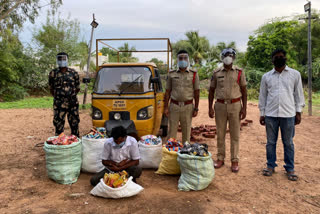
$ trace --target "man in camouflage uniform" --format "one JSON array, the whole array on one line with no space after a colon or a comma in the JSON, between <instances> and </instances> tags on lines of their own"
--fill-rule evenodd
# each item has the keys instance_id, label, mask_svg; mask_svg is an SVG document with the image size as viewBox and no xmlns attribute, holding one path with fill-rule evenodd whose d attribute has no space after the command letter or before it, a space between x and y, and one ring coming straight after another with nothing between
<instances>
[{"instance_id":1,"label":"man in camouflage uniform","mask_svg":"<svg viewBox=\"0 0 320 214\"><path fill-rule=\"evenodd\" d=\"M234 66L233 63L236 54L235 50L231 48L227 48L222 51L221 58L223 62L223 66L214 71L211 81L209 92L209 117L213 119L215 112L216 114L215 118L217 129L217 148L218 146L217 161L215 164L215 168L219 168L224 165L225 151L225 138L227 126L227 122L229 122L229 126L231 142L230 141L231 161L231 168L232 172L238 172L239 168L238 164L239 160L239 149L240 127L240 120L245 119L246 115L247 100L246 81L244 72L240 69ZM212 106L215 92L217 99L213 108Z\"/></svg>"},{"instance_id":2,"label":"man in camouflage uniform","mask_svg":"<svg viewBox=\"0 0 320 214\"><path fill-rule=\"evenodd\" d=\"M69 125L71 129L71 134L75 135L79 137L79 124L80 120L79 113L79 104L77 98L77 94L80 90L80 86L79 75L74 69L68 68L68 55L63 52L57 54L57 60L58 68L52 70L49 75L49 83L50 91L54 99L53 107L54 111L54 116L53 123L56 130L54 135L58 135L64 131L65 118L66 114L68 119Z\"/></svg>"},{"instance_id":3,"label":"man in camouflage uniform","mask_svg":"<svg viewBox=\"0 0 320 214\"><path fill-rule=\"evenodd\" d=\"M178 126L180 121L182 132L182 142L190 142L191 130L192 117L196 117L198 113L199 97L200 92L199 87L199 78L197 72L189 69L189 57L187 51L182 50L177 53L178 60L178 64L179 70L169 71L166 87L164 113L169 119L169 137L176 138ZM170 99L170 107L168 105ZM192 104L194 99L194 105Z\"/></svg>"}]
</instances>

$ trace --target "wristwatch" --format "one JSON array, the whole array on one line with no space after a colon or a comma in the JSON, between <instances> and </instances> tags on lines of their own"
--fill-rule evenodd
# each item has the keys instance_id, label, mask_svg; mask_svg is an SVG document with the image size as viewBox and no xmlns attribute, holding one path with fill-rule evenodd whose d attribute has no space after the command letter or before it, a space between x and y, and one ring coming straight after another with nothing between
<instances>
[{"instance_id":1,"label":"wristwatch","mask_svg":"<svg viewBox=\"0 0 320 214\"><path fill-rule=\"evenodd\" d=\"M194 111L199 111L199 109L198 108L194 108Z\"/></svg>"}]
</instances>

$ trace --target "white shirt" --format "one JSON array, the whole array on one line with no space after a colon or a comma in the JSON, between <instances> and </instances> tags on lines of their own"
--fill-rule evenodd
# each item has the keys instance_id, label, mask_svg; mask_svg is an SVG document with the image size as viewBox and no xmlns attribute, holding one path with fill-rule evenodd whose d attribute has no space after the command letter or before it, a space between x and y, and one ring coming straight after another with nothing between
<instances>
[{"instance_id":1,"label":"white shirt","mask_svg":"<svg viewBox=\"0 0 320 214\"><path fill-rule=\"evenodd\" d=\"M305 101L303 92L301 76L298 71L286 66L284 70L280 73L274 69L264 74L261 81L259 99L259 107L261 116L279 117L294 117L296 114L296 112L301 112L303 107L305 106Z\"/></svg>"},{"instance_id":2,"label":"white shirt","mask_svg":"<svg viewBox=\"0 0 320 214\"><path fill-rule=\"evenodd\" d=\"M119 163L124 160L128 159L129 160L138 160L140 159L140 155L138 145L136 139L130 136L127 136L125 143L121 148L117 146L118 145L114 142L113 138L108 138L105 143L102 155L102 160L111 160L117 163Z\"/></svg>"}]
</instances>

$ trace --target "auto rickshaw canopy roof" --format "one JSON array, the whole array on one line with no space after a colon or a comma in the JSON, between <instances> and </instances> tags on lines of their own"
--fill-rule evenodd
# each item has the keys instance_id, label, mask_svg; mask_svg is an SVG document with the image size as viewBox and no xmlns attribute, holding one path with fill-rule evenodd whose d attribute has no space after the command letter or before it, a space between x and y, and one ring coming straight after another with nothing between
<instances>
[{"instance_id":1,"label":"auto rickshaw canopy roof","mask_svg":"<svg viewBox=\"0 0 320 214\"><path fill-rule=\"evenodd\" d=\"M155 63L151 62L147 62L145 63L106 63L101 65L100 67L114 67L129 66L148 66L157 67L157 65Z\"/></svg>"}]
</instances>

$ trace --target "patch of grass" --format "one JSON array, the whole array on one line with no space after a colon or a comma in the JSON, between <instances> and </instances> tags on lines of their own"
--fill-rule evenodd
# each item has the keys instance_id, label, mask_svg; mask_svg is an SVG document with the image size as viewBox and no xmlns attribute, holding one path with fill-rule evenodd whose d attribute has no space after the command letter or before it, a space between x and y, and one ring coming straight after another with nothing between
<instances>
[{"instance_id":1,"label":"patch of grass","mask_svg":"<svg viewBox=\"0 0 320 214\"><path fill-rule=\"evenodd\" d=\"M91 109L91 103L87 104L81 104L79 105L79 109Z\"/></svg>"},{"instance_id":2,"label":"patch of grass","mask_svg":"<svg viewBox=\"0 0 320 214\"><path fill-rule=\"evenodd\" d=\"M38 98L32 97L26 98L18 101L10 102L1 102L0 105L0 109L14 109L33 108L52 108L53 102L53 97L49 97L48 96L44 97L40 97Z\"/></svg>"},{"instance_id":3,"label":"patch of grass","mask_svg":"<svg viewBox=\"0 0 320 214\"><path fill-rule=\"evenodd\" d=\"M53 97L46 96L44 97L32 97L26 98L22 100L11 102L0 102L0 109L21 109L40 108L49 108L49 109L53 107ZM79 109L90 109L91 107L91 103L83 105L84 104L80 104Z\"/></svg>"},{"instance_id":4,"label":"patch of grass","mask_svg":"<svg viewBox=\"0 0 320 214\"><path fill-rule=\"evenodd\" d=\"M90 83L88 84L88 88L87 93L90 94L92 93L94 85L95 79L91 79ZM83 94L85 90L85 84L81 82L80 85L80 93L78 94Z\"/></svg>"}]
</instances>

